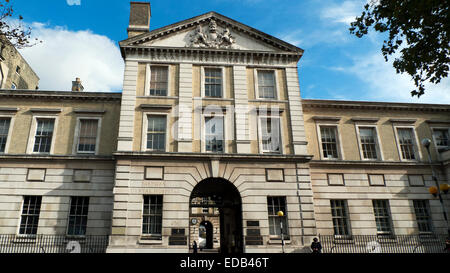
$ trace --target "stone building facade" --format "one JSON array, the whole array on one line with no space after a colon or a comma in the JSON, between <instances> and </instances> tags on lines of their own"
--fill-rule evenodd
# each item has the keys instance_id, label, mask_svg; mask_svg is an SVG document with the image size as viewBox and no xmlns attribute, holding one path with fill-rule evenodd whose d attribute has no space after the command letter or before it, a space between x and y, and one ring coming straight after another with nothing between
<instances>
[{"instance_id":1,"label":"stone building facade","mask_svg":"<svg viewBox=\"0 0 450 273\"><path fill-rule=\"evenodd\" d=\"M0 149L0 187L0 233L32 237L36 234L109 235L108 252L189 252L194 241L207 251L236 252L280 252L283 238L285 252L308 251L312 238L320 234L340 236L390 234L447 233L439 201L427 191L433 182L426 152L419 142L425 137L432 138L431 156L440 183L449 183L449 105L313 100L301 99L297 67L304 50L217 13L211 12L155 30L149 31L150 7L148 3L132 2L128 38L120 43L125 69L122 93L104 93L57 91L0 91ZM276 216L281 210L285 216ZM448 209L448 197L444 197Z\"/></svg>"},{"instance_id":2,"label":"stone building facade","mask_svg":"<svg viewBox=\"0 0 450 273\"><path fill-rule=\"evenodd\" d=\"M37 75L15 47L10 43L1 39L0 44L0 89L26 89L33 90L38 89L39 79Z\"/></svg>"}]
</instances>

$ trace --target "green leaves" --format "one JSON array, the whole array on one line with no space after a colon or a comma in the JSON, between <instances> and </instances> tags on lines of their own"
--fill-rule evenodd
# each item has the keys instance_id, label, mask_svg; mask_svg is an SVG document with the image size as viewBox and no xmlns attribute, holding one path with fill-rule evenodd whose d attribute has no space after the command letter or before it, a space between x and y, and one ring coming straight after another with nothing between
<instances>
[{"instance_id":1,"label":"green leaves","mask_svg":"<svg viewBox=\"0 0 450 273\"><path fill-rule=\"evenodd\" d=\"M379 33L388 32L388 39L383 42L381 49L382 53L386 60L400 49L400 57L395 58L393 65L398 73L406 73L411 76L417 89L411 91L411 95L419 97L425 93L425 82L437 84L448 75L450 62L450 40L449 35L450 27L449 10L450 4L449 0L381 0L372 1L364 6L364 12L350 25L349 32L360 38L367 34L370 27Z\"/></svg>"}]
</instances>

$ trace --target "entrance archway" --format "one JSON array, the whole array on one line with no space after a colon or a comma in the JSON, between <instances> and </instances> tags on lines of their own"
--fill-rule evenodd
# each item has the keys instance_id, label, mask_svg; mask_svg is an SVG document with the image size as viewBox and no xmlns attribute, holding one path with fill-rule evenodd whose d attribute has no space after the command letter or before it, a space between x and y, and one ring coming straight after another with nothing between
<instances>
[{"instance_id":1,"label":"entrance archway","mask_svg":"<svg viewBox=\"0 0 450 273\"><path fill-rule=\"evenodd\" d=\"M218 178L208 178L198 183L192 191L190 198L190 228L191 242L196 238L195 234L200 234L195 230L199 231L202 224L206 238L208 234L210 241L205 238L205 249L208 242L211 248L222 253L243 253L242 210L241 197L236 187L230 182L224 179ZM210 225L204 225L209 222ZM208 227L210 232L208 233Z\"/></svg>"}]
</instances>

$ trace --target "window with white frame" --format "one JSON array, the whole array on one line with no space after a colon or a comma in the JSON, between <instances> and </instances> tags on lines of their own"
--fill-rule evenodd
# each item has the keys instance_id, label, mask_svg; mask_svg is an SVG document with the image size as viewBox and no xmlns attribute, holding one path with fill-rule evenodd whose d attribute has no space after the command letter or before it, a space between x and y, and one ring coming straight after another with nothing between
<instances>
[{"instance_id":1,"label":"window with white frame","mask_svg":"<svg viewBox=\"0 0 450 273\"><path fill-rule=\"evenodd\" d=\"M415 140L413 128L397 128L397 133L399 148L400 148L401 158L405 160L416 160L417 158L415 151L416 147Z\"/></svg>"},{"instance_id":2,"label":"window with white frame","mask_svg":"<svg viewBox=\"0 0 450 273\"><path fill-rule=\"evenodd\" d=\"M153 235L160 236L162 232L162 221L163 199L163 195L144 195L143 217L142 230L142 235Z\"/></svg>"},{"instance_id":3,"label":"window with white frame","mask_svg":"<svg viewBox=\"0 0 450 273\"><path fill-rule=\"evenodd\" d=\"M150 80L149 95L158 96L167 96L168 92L168 66L150 66L151 75L150 76Z\"/></svg>"},{"instance_id":4,"label":"window with white frame","mask_svg":"<svg viewBox=\"0 0 450 273\"><path fill-rule=\"evenodd\" d=\"M78 134L77 153L95 153L96 151L97 140L99 123L99 119L94 119L80 118L79 121L79 130Z\"/></svg>"},{"instance_id":5,"label":"window with white frame","mask_svg":"<svg viewBox=\"0 0 450 273\"><path fill-rule=\"evenodd\" d=\"M429 206L428 200L413 200L414 209L418 226L418 229L420 233L429 233L433 231L432 225L432 221Z\"/></svg>"},{"instance_id":6,"label":"window with white frame","mask_svg":"<svg viewBox=\"0 0 450 273\"><path fill-rule=\"evenodd\" d=\"M345 200L338 199L336 200L330 200L331 212L332 219L334 232L334 235L343 236L349 236L350 234L349 217L347 206L347 201Z\"/></svg>"},{"instance_id":7,"label":"window with white frame","mask_svg":"<svg viewBox=\"0 0 450 273\"><path fill-rule=\"evenodd\" d=\"M322 153L323 158L326 159L338 159L339 157L338 149L337 130L336 126L322 126L321 124L320 129L320 138Z\"/></svg>"},{"instance_id":8,"label":"window with white frame","mask_svg":"<svg viewBox=\"0 0 450 273\"><path fill-rule=\"evenodd\" d=\"M289 230L287 218L287 214L286 197L284 196L267 196L268 211L269 229L270 235L275 236L281 236L281 223L283 223L283 235L285 239L289 236ZM284 215L282 216L278 216L278 211L282 211Z\"/></svg>"},{"instance_id":9,"label":"window with white frame","mask_svg":"<svg viewBox=\"0 0 450 273\"><path fill-rule=\"evenodd\" d=\"M19 230L19 234L28 235L33 235L37 234L41 206L42 196L24 196L24 198L21 217L21 221Z\"/></svg>"},{"instance_id":10,"label":"window with white frame","mask_svg":"<svg viewBox=\"0 0 450 273\"><path fill-rule=\"evenodd\" d=\"M378 155L377 138L376 131L374 127L358 127L359 131L360 142L361 150L361 154L363 159L378 159Z\"/></svg>"},{"instance_id":11,"label":"window with white frame","mask_svg":"<svg viewBox=\"0 0 450 273\"><path fill-rule=\"evenodd\" d=\"M54 128L54 124L55 120L54 118L37 118L36 123L35 142L34 140L33 152L38 153L50 153L51 147Z\"/></svg>"},{"instance_id":12,"label":"window with white frame","mask_svg":"<svg viewBox=\"0 0 450 273\"><path fill-rule=\"evenodd\" d=\"M150 150L159 151L165 151L166 147L166 115L148 115L147 137L146 144L146 149Z\"/></svg>"},{"instance_id":13,"label":"window with white frame","mask_svg":"<svg viewBox=\"0 0 450 273\"><path fill-rule=\"evenodd\" d=\"M280 118L272 117L260 117L261 131L261 140L262 152L273 153L281 153L281 141L280 122Z\"/></svg>"},{"instance_id":14,"label":"window with white frame","mask_svg":"<svg viewBox=\"0 0 450 273\"><path fill-rule=\"evenodd\" d=\"M275 71L273 70L259 70L257 71L258 91L258 96L259 98L272 99L276 99L276 88Z\"/></svg>"},{"instance_id":15,"label":"window with white frame","mask_svg":"<svg viewBox=\"0 0 450 273\"><path fill-rule=\"evenodd\" d=\"M213 152L220 153L224 152L224 120L222 116L216 116L212 117L205 117L205 152Z\"/></svg>"},{"instance_id":16,"label":"window with white frame","mask_svg":"<svg viewBox=\"0 0 450 273\"><path fill-rule=\"evenodd\" d=\"M449 131L450 129L446 128L433 128L433 137L436 145L438 149L441 148L446 148L450 146L449 135Z\"/></svg>"},{"instance_id":17,"label":"window with white frame","mask_svg":"<svg viewBox=\"0 0 450 273\"><path fill-rule=\"evenodd\" d=\"M392 223L389 206L389 201L387 200L375 199L377 200L372 200L373 204L373 206L377 231L380 234L392 234Z\"/></svg>"},{"instance_id":18,"label":"window with white frame","mask_svg":"<svg viewBox=\"0 0 450 273\"><path fill-rule=\"evenodd\" d=\"M221 98L222 96L222 88L223 90L222 83L223 81L222 68L215 68L205 67L204 70L204 93L205 97L210 97Z\"/></svg>"},{"instance_id":19,"label":"window with white frame","mask_svg":"<svg viewBox=\"0 0 450 273\"><path fill-rule=\"evenodd\" d=\"M69 235L85 235L86 233L88 216L89 202L89 197L81 197L71 197L68 226L67 233Z\"/></svg>"},{"instance_id":20,"label":"window with white frame","mask_svg":"<svg viewBox=\"0 0 450 273\"><path fill-rule=\"evenodd\" d=\"M7 117L0 117L0 153L4 153L6 149L6 145L8 137L11 118Z\"/></svg>"}]
</instances>

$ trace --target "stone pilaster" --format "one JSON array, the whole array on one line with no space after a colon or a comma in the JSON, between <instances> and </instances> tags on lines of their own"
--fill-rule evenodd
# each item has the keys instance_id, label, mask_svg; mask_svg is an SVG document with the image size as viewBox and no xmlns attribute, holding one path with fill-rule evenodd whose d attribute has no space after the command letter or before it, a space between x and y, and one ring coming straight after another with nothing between
<instances>
[{"instance_id":1,"label":"stone pilaster","mask_svg":"<svg viewBox=\"0 0 450 273\"><path fill-rule=\"evenodd\" d=\"M248 114L249 110L248 103L247 77L246 72L246 66L234 66L233 69L234 89L235 97L235 115L236 137L236 143L237 153L250 153L249 124L249 119Z\"/></svg>"},{"instance_id":2,"label":"stone pilaster","mask_svg":"<svg viewBox=\"0 0 450 273\"><path fill-rule=\"evenodd\" d=\"M192 64L180 64L179 77L179 98L178 113L179 117L178 122L178 152L192 152L192 103L193 99L192 78Z\"/></svg>"}]
</instances>

